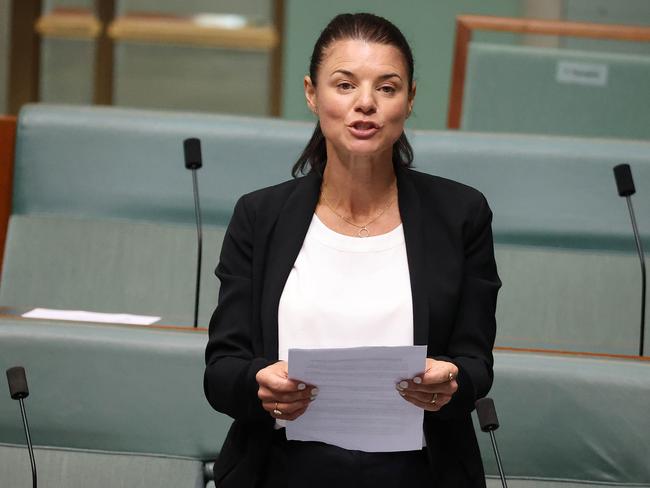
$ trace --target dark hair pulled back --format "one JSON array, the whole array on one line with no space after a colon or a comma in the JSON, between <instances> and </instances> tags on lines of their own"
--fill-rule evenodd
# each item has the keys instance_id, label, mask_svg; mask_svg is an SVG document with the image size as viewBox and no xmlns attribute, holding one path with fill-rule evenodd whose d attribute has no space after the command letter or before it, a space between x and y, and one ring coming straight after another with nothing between
<instances>
[{"instance_id":1,"label":"dark hair pulled back","mask_svg":"<svg viewBox=\"0 0 650 488\"><path fill-rule=\"evenodd\" d=\"M393 24L384 18L368 13L358 13L354 14L340 14L333 18L321 33L314 46L309 68L309 73L313 84L316 85L317 73L323 59L325 51L334 41L351 39L395 46L401 53L408 69L408 88L410 93L413 83L414 63L411 49L402 32ZM322 176L327 159L325 138L317 121L313 134L292 169L292 173L294 177L314 171ZM413 150L404 132L400 136L393 146L392 159L395 167L409 167L413 161Z\"/></svg>"}]
</instances>

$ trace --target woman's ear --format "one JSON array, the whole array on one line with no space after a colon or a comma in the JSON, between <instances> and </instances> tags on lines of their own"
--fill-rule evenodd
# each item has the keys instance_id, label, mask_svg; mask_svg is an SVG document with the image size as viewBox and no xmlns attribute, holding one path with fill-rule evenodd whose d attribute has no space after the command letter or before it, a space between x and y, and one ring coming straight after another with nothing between
<instances>
[{"instance_id":1,"label":"woman's ear","mask_svg":"<svg viewBox=\"0 0 650 488\"><path fill-rule=\"evenodd\" d=\"M304 87L304 91L308 107L316 116L318 114L318 110L316 92L315 87L313 84L310 76L305 76L303 81Z\"/></svg>"},{"instance_id":2,"label":"woman's ear","mask_svg":"<svg viewBox=\"0 0 650 488\"><path fill-rule=\"evenodd\" d=\"M408 116L410 116L412 112L415 98L416 94L416 84L417 83L413 82L411 91L410 91L408 99Z\"/></svg>"}]
</instances>

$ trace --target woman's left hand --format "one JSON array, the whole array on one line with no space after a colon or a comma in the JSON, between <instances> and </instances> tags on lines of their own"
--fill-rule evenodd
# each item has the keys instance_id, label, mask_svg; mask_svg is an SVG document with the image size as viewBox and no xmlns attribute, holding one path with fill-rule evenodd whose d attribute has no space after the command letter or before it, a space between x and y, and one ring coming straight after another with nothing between
<instances>
[{"instance_id":1,"label":"woman's left hand","mask_svg":"<svg viewBox=\"0 0 650 488\"><path fill-rule=\"evenodd\" d=\"M417 406L429 411L438 411L445 405L450 402L453 395L458 390L458 385L456 380L458 373L458 367L452 363L444 361L438 361L427 357L426 362L426 368L423 374L415 377L409 380L402 380L395 386L399 393L404 399Z\"/></svg>"}]
</instances>

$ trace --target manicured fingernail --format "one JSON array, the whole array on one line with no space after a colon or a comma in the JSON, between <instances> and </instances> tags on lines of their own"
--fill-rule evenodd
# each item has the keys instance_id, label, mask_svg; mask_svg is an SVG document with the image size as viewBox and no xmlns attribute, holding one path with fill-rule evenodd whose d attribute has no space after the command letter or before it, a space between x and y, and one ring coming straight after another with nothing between
<instances>
[{"instance_id":1,"label":"manicured fingernail","mask_svg":"<svg viewBox=\"0 0 650 488\"><path fill-rule=\"evenodd\" d=\"M399 386L403 389L409 388L408 387L408 382L404 380L402 380L401 382L400 380Z\"/></svg>"},{"instance_id":2,"label":"manicured fingernail","mask_svg":"<svg viewBox=\"0 0 650 488\"><path fill-rule=\"evenodd\" d=\"M406 395L406 393L401 391L399 392L401 396L405 397Z\"/></svg>"},{"instance_id":3,"label":"manicured fingernail","mask_svg":"<svg viewBox=\"0 0 650 488\"><path fill-rule=\"evenodd\" d=\"M395 386L398 391L402 391L403 389L400 385L399 383L395 385Z\"/></svg>"},{"instance_id":4,"label":"manicured fingernail","mask_svg":"<svg viewBox=\"0 0 650 488\"><path fill-rule=\"evenodd\" d=\"M311 396L310 399L312 401L314 401L316 398L316 396Z\"/></svg>"},{"instance_id":5,"label":"manicured fingernail","mask_svg":"<svg viewBox=\"0 0 650 488\"><path fill-rule=\"evenodd\" d=\"M306 387L307 386L303 383L299 383L297 387L298 390L301 391L305 389Z\"/></svg>"},{"instance_id":6,"label":"manicured fingernail","mask_svg":"<svg viewBox=\"0 0 650 488\"><path fill-rule=\"evenodd\" d=\"M317 388L313 388L310 392L311 396L313 396L314 397L318 395L319 391L319 389Z\"/></svg>"},{"instance_id":7,"label":"manicured fingernail","mask_svg":"<svg viewBox=\"0 0 650 488\"><path fill-rule=\"evenodd\" d=\"M422 379L419 377L414 377L412 381L414 381L412 382L416 384L420 384L422 383Z\"/></svg>"}]
</instances>

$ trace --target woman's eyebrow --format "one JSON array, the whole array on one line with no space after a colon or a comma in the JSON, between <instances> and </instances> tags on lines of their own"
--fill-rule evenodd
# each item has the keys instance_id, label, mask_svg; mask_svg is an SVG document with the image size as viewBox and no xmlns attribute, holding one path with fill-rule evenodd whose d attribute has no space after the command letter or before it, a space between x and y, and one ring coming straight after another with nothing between
<instances>
[{"instance_id":1,"label":"woman's eyebrow","mask_svg":"<svg viewBox=\"0 0 650 488\"><path fill-rule=\"evenodd\" d=\"M378 79L383 81L390 78L395 77L399 78L401 81L401 77L398 73L392 72L391 73L387 73L379 76ZM330 76L333 76L338 73L350 77L355 77L354 73L351 72L347 70L342 69L338 69L334 71L333 71Z\"/></svg>"},{"instance_id":2,"label":"woman's eyebrow","mask_svg":"<svg viewBox=\"0 0 650 488\"><path fill-rule=\"evenodd\" d=\"M397 73L389 73L379 76L380 81L381 80L385 80L390 78L395 77L399 78L401 81L401 76Z\"/></svg>"}]
</instances>

